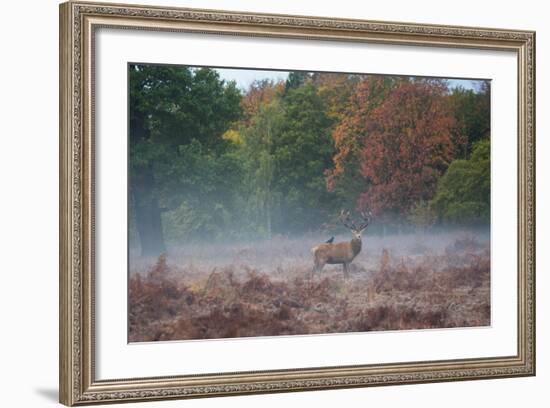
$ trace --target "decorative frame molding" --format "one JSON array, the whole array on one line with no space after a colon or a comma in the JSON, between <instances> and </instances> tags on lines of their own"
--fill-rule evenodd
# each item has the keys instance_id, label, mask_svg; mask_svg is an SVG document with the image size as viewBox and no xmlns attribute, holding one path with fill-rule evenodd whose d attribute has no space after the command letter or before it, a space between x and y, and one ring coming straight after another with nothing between
<instances>
[{"instance_id":1,"label":"decorative frame molding","mask_svg":"<svg viewBox=\"0 0 550 408\"><path fill-rule=\"evenodd\" d=\"M76 2L60 4L60 304L60 402L67 405L292 391L523 376L535 375L535 32L525 31L295 16L259 14L206 10ZM243 373L103 380L95 380L94 355L94 178L94 134L93 53L95 28L107 26L124 29L211 33L231 35L369 42L405 45L421 45L514 51L518 58L518 351L514 356L407 363L314 368Z\"/></svg>"}]
</instances>

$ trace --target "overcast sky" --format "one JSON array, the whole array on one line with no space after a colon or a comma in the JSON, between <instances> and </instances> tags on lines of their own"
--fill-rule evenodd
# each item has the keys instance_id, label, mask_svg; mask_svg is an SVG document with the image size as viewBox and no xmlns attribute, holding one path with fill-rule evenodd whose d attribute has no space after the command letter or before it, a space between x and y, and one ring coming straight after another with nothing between
<instances>
[{"instance_id":1,"label":"overcast sky","mask_svg":"<svg viewBox=\"0 0 550 408\"><path fill-rule=\"evenodd\" d=\"M247 90L251 83L255 80L270 79L275 81L282 80L286 80L288 73L287 71L257 70L245 69L216 69L219 73L221 78L227 81L235 81L241 90ZM461 86L467 89L476 89L477 85L482 81L472 80L452 79L454 80L449 80L451 87Z\"/></svg>"}]
</instances>

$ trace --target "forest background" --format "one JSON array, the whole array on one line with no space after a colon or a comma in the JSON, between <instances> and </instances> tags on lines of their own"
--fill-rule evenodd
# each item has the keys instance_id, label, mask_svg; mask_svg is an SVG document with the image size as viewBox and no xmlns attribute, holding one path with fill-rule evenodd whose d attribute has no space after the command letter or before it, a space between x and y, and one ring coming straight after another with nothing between
<instances>
[{"instance_id":1,"label":"forest background","mask_svg":"<svg viewBox=\"0 0 550 408\"><path fill-rule=\"evenodd\" d=\"M488 226L490 221L490 80L469 81L473 86L466 88L448 79L309 72L289 72L285 79L258 78L245 89L223 78L217 69L179 66L129 64L129 244L143 255L159 255L171 244L186 242L270 239L275 235L293 236L322 231L331 234L340 227L337 218L342 209L372 211L374 218L370 232L384 234L413 229L422 231L453 227Z\"/></svg>"}]
</instances>

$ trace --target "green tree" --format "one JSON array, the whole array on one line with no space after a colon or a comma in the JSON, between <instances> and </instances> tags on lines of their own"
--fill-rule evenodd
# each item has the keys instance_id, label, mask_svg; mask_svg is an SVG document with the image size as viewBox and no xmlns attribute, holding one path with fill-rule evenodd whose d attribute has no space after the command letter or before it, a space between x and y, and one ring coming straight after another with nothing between
<instances>
[{"instance_id":1,"label":"green tree","mask_svg":"<svg viewBox=\"0 0 550 408\"><path fill-rule=\"evenodd\" d=\"M246 210L242 221L248 229L263 236L271 236L273 229L273 222L280 212L281 195L275 190L274 181L276 176L275 161L274 140L280 136L284 117L280 99L276 99L265 104L261 104L249 124L240 132L243 138L243 142L240 151L244 168L244 187L245 193L242 207Z\"/></svg>"},{"instance_id":2,"label":"green tree","mask_svg":"<svg viewBox=\"0 0 550 408\"><path fill-rule=\"evenodd\" d=\"M483 139L487 138L490 133L490 85L489 81L482 81L479 89L475 91L461 87L454 88L449 96L449 100L460 130L458 134L463 135L467 138L467 143L457 153L457 158L465 158L471 154L474 144Z\"/></svg>"},{"instance_id":3,"label":"green tree","mask_svg":"<svg viewBox=\"0 0 550 408\"><path fill-rule=\"evenodd\" d=\"M286 94L277 96L268 103L261 104L256 115L239 132L243 139L241 150L244 166L246 195L244 206L247 216L245 221L253 231L269 237L272 233L300 232L311 229L317 229L331 217L334 195L327 192L324 177L324 170L331 165L334 148L330 133L331 121L326 114L326 108L315 86L310 82L290 88Z\"/></svg>"},{"instance_id":4,"label":"green tree","mask_svg":"<svg viewBox=\"0 0 550 408\"><path fill-rule=\"evenodd\" d=\"M214 151L206 149L198 140L194 139L189 143L178 147L178 161L170 164L173 176L169 183L165 187L165 192L162 196L168 209L162 214L164 231L168 239L178 242L200 237L206 238L225 238L228 231L236 233L239 222L239 215L237 199L243 173L241 164L234 148L228 148L226 152L219 154Z\"/></svg>"},{"instance_id":5,"label":"green tree","mask_svg":"<svg viewBox=\"0 0 550 408\"><path fill-rule=\"evenodd\" d=\"M319 95L324 103L327 115L332 121L333 126L338 124L343 118L351 97L360 79L358 75L338 73L312 73L312 82L316 88Z\"/></svg>"},{"instance_id":6,"label":"green tree","mask_svg":"<svg viewBox=\"0 0 550 408\"><path fill-rule=\"evenodd\" d=\"M490 189L491 185L490 174L490 139L483 139L474 145L471 157L467 160L461 159L453 161L444 175L439 181L436 194L430 205L436 212L441 221L455 223L480 223L487 224L490 220Z\"/></svg>"},{"instance_id":7,"label":"green tree","mask_svg":"<svg viewBox=\"0 0 550 408\"><path fill-rule=\"evenodd\" d=\"M332 166L332 156L334 152L334 146L330 131L332 123L326 113L326 108L314 85L309 82L299 87L290 89L284 97L282 103L284 114L284 120L280 135L273 139L276 175L274 184L275 188L284 198L283 212L281 214L280 226L283 231L301 231L318 228L330 218L334 205L333 201L334 196L327 191L324 175L324 171Z\"/></svg>"},{"instance_id":8,"label":"green tree","mask_svg":"<svg viewBox=\"0 0 550 408\"><path fill-rule=\"evenodd\" d=\"M216 72L210 69L194 69L185 67L130 64L129 69L129 103L130 175L131 211L134 217L143 255L157 255L165 249L161 211L181 204L181 199L177 197L181 192L180 177L186 170L183 146L200 143L200 151L209 154L220 155L226 152L231 142L221 137L231 122L239 117L241 96L234 83L226 84L221 80ZM196 184L209 182L201 179L201 174L197 174Z\"/></svg>"},{"instance_id":9,"label":"green tree","mask_svg":"<svg viewBox=\"0 0 550 408\"><path fill-rule=\"evenodd\" d=\"M284 94L285 96L292 89L298 88L308 82L310 78L310 73L301 71L293 71L289 73L289 74L285 84Z\"/></svg>"}]
</instances>

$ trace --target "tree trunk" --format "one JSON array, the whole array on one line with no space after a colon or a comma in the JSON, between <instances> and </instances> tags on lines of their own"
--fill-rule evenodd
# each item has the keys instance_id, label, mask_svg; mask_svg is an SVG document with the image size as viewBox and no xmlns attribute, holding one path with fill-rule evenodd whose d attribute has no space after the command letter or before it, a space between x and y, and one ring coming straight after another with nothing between
<instances>
[{"instance_id":1,"label":"tree trunk","mask_svg":"<svg viewBox=\"0 0 550 408\"><path fill-rule=\"evenodd\" d=\"M155 182L153 172L150 165L144 165L137 168L135 166L130 174L130 186L134 207L135 223L140 242L142 256L158 256L165 251L165 246L161 218L161 212L155 190ZM134 112L132 119L130 122L130 132L131 144L141 142L149 137L149 131L145 125L144 116L141 112Z\"/></svg>"},{"instance_id":2,"label":"tree trunk","mask_svg":"<svg viewBox=\"0 0 550 408\"><path fill-rule=\"evenodd\" d=\"M142 256L157 256L165 251L165 247L161 219L161 213L157 199L154 194L154 181L152 172L149 168L145 168L139 171L139 175L133 177L134 182L132 188L134 196L136 228L139 236Z\"/></svg>"}]
</instances>

